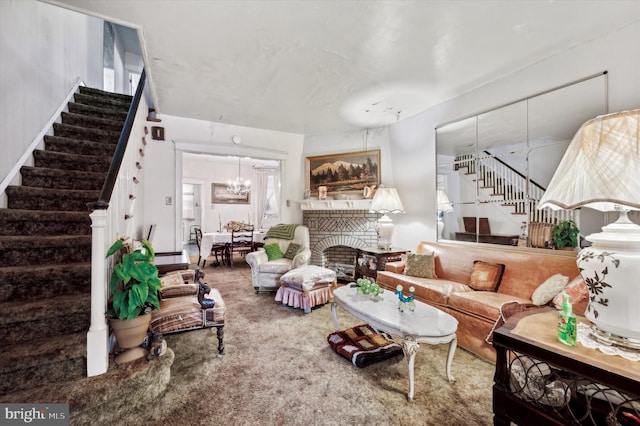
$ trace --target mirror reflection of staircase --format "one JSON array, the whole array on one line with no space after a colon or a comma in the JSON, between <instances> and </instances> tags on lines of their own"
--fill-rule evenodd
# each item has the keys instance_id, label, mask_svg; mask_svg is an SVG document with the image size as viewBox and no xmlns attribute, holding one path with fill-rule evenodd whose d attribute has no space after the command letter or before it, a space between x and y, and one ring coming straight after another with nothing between
<instances>
[{"instance_id":1,"label":"mirror reflection of staircase","mask_svg":"<svg viewBox=\"0 0 640 426\"><path fill-rule=\"evenodd\" d=\"M472 183L478 187L480 204L492 204L497 211L501 211L505 218L507 214L520 217L513 220L515 230L522 224L525 228L524 232L529 236L527 245L534 247L545 247L546 237L553 232L554 225L561 220L575 220L574 211L556 211L549 209L540 210L536 207L545 190L543 186L529 179L522 173L489 152L484 150L479 157L473 153L456 155L454 169L460 174L462 179L470 179ZM485 237L483 242L502 244L509 244L513 237L509 235L505 238L493 235ZM530 238L533 231L535 238Z\"/></svg>"},{"instance_id":2,"label":"mirror reflection of staircase","mask_svg":"<svg viewBox=\"0 0 640 426\"><path fill-rule=\"evenodd\" d=\"M86 334L90 324L91 250L91 223L87 204L98 200L132 97L81 87L53 127L53 135L44 136L44 149L33 152L33 166L21 167L21 185L6 188L7 208L0 209L0 340L4 344L0 355L0 401L35 401L28 396L43 389L86 377Z\"/></svg>"}]
</instances>

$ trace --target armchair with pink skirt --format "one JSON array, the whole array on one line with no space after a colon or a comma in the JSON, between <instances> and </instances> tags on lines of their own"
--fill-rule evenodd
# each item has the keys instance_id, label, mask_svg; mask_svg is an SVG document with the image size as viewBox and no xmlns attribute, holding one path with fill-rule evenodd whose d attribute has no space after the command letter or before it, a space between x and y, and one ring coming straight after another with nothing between
<instances>
[{"instance_id":1,"label":"armchair with pink skirt","mask_svg":"<svg viewBox=\"0 0 640 426\"><path fill-rule=\"evenodd\" d=\"M253 288L257 291L276 291L280 286L280 277L292 269L308 264L311 257L309 231L306 226L293 224L279 224L269 229L264 238L264 246L256 251L246 254L245 259L251 268Z\"/></svg>"}]
</instances>

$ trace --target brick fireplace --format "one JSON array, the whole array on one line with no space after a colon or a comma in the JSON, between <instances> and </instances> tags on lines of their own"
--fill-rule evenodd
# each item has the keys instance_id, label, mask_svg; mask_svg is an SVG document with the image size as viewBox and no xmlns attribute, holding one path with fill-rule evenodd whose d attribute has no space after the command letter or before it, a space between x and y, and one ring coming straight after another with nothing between
<instances>
[{"instance_id":1,"label":"brick fireplace","mask_svg":"<svg viewBox=\"0 0 640 426\"><path fill-rule=\"evenodd\" d=\"M314 210L304 209L303 214L303 224L309 228L310 237L311 257L310 264L326 267L337 271L339 279L345 270L353 269L355 265L356 253L356 248L371 247L377 244L377 235L376 228L378 215L367 210L353 209L340 210L336 209L328 209Z\"/></svg>"}]
</instances>

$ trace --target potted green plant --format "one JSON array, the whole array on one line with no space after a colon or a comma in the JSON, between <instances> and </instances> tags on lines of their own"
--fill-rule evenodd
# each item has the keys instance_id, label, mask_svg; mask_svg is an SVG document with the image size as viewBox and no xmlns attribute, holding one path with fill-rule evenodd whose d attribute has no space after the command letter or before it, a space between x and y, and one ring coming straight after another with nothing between
<instances>
[{"instance_id":1,"label":"potted green plant","mask_svg":"<svg viewBox=\"0 0 640 426\"><path fill-rule=\"evenodd\" d=\"M159 309L159 295L161 287L161 282L158 276L158 270L154 263L155 252L150 243L144 239L139 247L133 248L131 243L117 239L107 252L106 258L116 254L118 259L114 265L109 285L111 296L107 315L119 346L124 349L133 348L140 345L145 339L151 318L152 309ZM120 363L135 359L144 355L144 353L138 353L133 355L120 356Z\"/></svg>"},{"instance_id":2,"label":"potted green plant","mask_svg":"<svg viewBox=\"0 0 640 426\"><path fill-rule=\"evenodd\" d=\"M554 245L556 249L572 249L578 246L578 240L579 230L577 226L574 221L570 220L560 221L556 226L554 230L553 237Z\"/></svg>"}]
</instances>

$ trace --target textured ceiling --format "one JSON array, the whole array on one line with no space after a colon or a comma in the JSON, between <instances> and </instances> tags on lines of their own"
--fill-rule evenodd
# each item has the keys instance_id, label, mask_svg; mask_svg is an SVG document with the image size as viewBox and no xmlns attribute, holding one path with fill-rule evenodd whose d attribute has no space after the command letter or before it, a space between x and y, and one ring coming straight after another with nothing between
<instances>
[{"instance_id":1,"label":"textured ceiling","mask_svg":"<svg viewBox=\"0 0 640 426\"><path fill-rule=\"evenodd\" d=\"M385 125L410 116L467 91L640 19L640 1L429 1L271 0L217 1L197 0L166 1L162 0L61 0L49 2L87 13L139 30L145 64L153 86L157 110L161 113L238 125L306 134L327 133Z\"/></svg>"}]
</instances>

